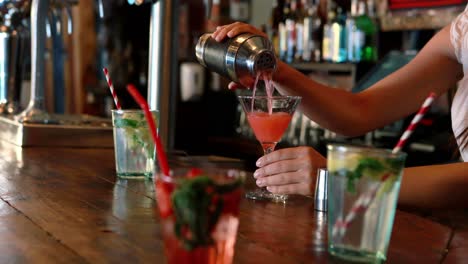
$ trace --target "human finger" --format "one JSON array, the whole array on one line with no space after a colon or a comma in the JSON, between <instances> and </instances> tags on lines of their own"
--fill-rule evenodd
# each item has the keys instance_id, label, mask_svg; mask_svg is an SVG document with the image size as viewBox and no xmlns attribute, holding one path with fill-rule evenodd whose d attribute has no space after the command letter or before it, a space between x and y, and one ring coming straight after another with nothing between
<instances>
[{"instance_id":1,"label":"human finger","mask_svg":"<svg viewBox=\"0 0 468 264\"><path fill-rule=\"evenodd\" d=\"M260 187L271 186L278 186L304 182L310 182L309 175L306 173L295 171L297 172L294 172L282 173L259 178L256 180L256 184Z\"/></svg>"},{"instance_id":2,"label":"human finger","mask_svg":"<svg viewBox=\"0 0 468 264\"><path fill-rule=\"evenodd\" d=\"M295 184L291 184L279 186L269 186L268 185L267 190L274 194L292 194L307 195L311 195L313 192L314 188L314 184L312 183L297 183Z\"/></svg>"},{"instance_id":3,"label":"human finger","mask_svg":"<svg viewBox=\"0 0 468 264\"><path fill-rule=\"evenodd\" d=\"M227 32L227 36L232 38L233 37L238 35L242 33L249 33L262 36L267 37L265 33L262 31L251 25L242 23L239 23L234 26L229 28L229 31Z\"/></svg>"},{"instance_id":4,"label":"human finger","mask_svg":"<svg viewBox=\"0 0 468 264\"><path fill-rule=\"evenodd\" d=\"M216 39L217 35L219 35L219 32L226 26L217 26L215 30L212 34L211 36Z\"/></svg>"},{"instance_id":5,"label":"human finger","mask_svg":"<svg viewBox=\"0 0 468 264\"><path fill-rule=\"evenodd\" d=\"M233 37L228 35L228 32L232 31L232 29L240 26L244 23L236 22L231 24L230 24L219 27L214 33L217 33L213 35L212 35L215 39L215 40L219 42L225 39L227 37L225 36Z\"/></svg>"},{"instance_id":6,"label":"human finger","mask_svg":"<svg viewBox=\"0 0 468 264\"><path fill-rule=\"evenodd\" d=\"M269 164L263 167L258 168L254 173L254 177L257 179L273 175L290 172L301 171L307 172L313 168L313 164L312 164L306 157L302 158L287 160L283 160Z\"/></svg>"},{"instance_id":7,"label":"human finger","mask_svg":"<svg viewBox=\"0 0 468 264\"><path fill-rule=\"evenodd\" d=\"M292 159L297 158L303 156L308 156L314 154L312 148L308 147L295 147L291 148L286 148L277 150L263 156L257 160L256 164L258 167L262 167L282 160Z\"/></svg>"}]
</instances>

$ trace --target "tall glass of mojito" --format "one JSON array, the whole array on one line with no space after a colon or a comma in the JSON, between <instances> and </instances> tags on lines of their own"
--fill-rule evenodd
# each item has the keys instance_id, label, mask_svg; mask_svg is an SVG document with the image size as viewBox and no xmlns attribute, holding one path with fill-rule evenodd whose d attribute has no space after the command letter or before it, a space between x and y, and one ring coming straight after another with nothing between
<instances>
[{"instance_id":1,"label":"tall glass of mojito","mask_svg":"<svg viewBox=\"0 0 468 264\"><path fill-rule=\"evenodd\" d=\"M328 198L328 234L329 252L336 257L352 261L379 263L385 261L391 234L403 169L406 157L405 153L393 153L389 150L333 144L328 146L327 165L329 171Z\"/></svg>"},{"instance_id":2,"label":"tall glass of mojito","mask_svg":"<svg viewBox=\"0 0 468 264\"><path fill-rule=\"evenodd\" d=\"M151 178L153 174L155 161L155 146L150 134L144 112L140 110L112 110L112 114L116 171L118 177L130 179L135 178ZM158 111L151 111L157 125Z\"/></svg>"},{"instance_id":3,"label":"tall glass of mojito","mask_svg":"<svg viewBox=\"0 0 468 264\"><path fill-rule=\"evenodd\" d=\"M190 167L183 167L172 167L170 176L166 176L156 172L155 183L155 189L165 250L166 262L170 264L189 263L220 264L228 264L232 263L239 222L239 208L242 195L245 176L243 171L236 169L222 168L214 166Z\"/></svg>"}]
</instances>

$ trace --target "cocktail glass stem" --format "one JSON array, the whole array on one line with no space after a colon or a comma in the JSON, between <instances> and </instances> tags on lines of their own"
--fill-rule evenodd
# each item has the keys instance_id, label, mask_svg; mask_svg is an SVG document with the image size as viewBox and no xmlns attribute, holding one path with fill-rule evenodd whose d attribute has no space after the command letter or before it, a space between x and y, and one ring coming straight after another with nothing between
<instances>
[{"instance_id":1,"label":"cocktail glass stem","mask_svg":"<svg viewBox=\"0 0 468 264\"><path fill-rule=\"evenodd\" d=\"M276 144L277 143L261 143L264 153L264 155L266 155L274 151Z\"/></svg>"},{"instance_id":2,"label":"cocktail glass stem","mask_svg":"<svg viewBox=\"0 0 468 264\"><path fill-rule=\"evenodd\" d=\"M266 187L256 187L256 189L248 192L246 194L246 198L257 200L270 200L275 202L284 203L286 202L288 196L283 194L274 194L268 191ZM266 155L274 151L276 144L277 143L263 143L261 142L262 147L264 151L264 155Z\"/></svg>"}]
</instances>

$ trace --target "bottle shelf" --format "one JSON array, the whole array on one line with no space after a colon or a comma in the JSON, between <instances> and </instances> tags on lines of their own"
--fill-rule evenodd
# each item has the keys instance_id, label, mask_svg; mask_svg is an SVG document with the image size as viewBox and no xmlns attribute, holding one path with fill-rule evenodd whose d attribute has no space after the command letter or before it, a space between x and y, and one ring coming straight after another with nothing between
<instances>
[{"instance_id":1,"label":"bottle shelf","mask_svg":"<svg viewBox=\"0 0 468 264\"><path fill-rule=\"evenodd\" d=\"M354 73L356 69L356 64L352 63L329 63L323 62L325 63L315 62L302 62L300 63L294 63L288 64L291 66L296 69L300 71L314 71L331 72L350 73Z\"/></svg>"},{"instance_id":2,"label":"bottle shelf","mask_svg":"<svg viewBox=\"0 0 468 264\"><path fill-rule=\"evenodd\" d=\"M447 25L459 15L463 10L465 6L453 6L451 7L424 9L414 9L388 12L388 13L380 17L381 31L389 31L412 30L435 29L440 29Z\"/></svg>"}]
</instances>

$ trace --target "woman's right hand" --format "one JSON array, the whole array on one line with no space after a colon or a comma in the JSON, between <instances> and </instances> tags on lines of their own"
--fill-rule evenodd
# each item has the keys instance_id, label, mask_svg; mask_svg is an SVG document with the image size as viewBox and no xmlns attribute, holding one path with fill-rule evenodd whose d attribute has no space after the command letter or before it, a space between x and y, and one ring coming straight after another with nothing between
<instances>
[{"instance_id":1,"label":"woman's right hand","mask_svg":"<svg viewBox=\"0 0 468 264\"><path fill-rule=\"evenodd\" d=\"M234 22L236 23L229 24L222 26L217 27L215 32L213 32L212 37L218 42L222 41L227 37L231 38L236 36L242 33L249 33L266 37L268 36L262 31L251 25L239 22ZM227 89L234 90L240 88L245 88L249 89L249 87L245 87L235 82L230 82Z\"/></svg>"},{"instance_id":2,"label":"woman's right hand","mask_svg":"<svg viewBox=\"0 0 468 264\"><path fill-rule=\"evenodd\" d=\"M215 31L216 32L213 32L212 36L215 40L219 42L224 40L227 37L232 38L242 33L249 33L257 35L260 35L264 37L267 37L266 33L265 33L259 29L249 24L247 24L239 22L234 22L236 23L229 24L222 26L218 26Z\"/></svg>"}]
</instances>

